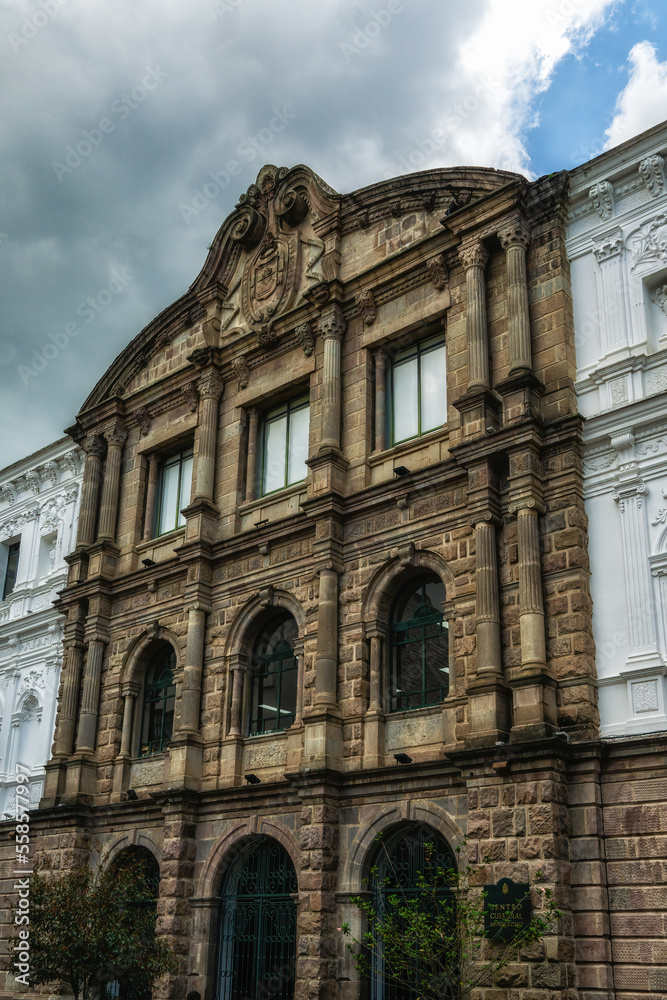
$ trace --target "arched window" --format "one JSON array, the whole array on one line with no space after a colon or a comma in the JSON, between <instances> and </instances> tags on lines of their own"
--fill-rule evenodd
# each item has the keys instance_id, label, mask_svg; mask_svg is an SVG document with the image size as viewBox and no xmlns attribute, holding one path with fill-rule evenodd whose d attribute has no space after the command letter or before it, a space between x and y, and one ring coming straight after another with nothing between
<instances>
[{"instance_id":1,"label":"arched window","mask_svg":"<svg viewBox=\"0 0 667 1000\"><path fill-rule=\"evenodd\" d=\"M295 983L297 878L291 859L281 845L267 837L250 845L241 855L228 872L223 882L219 924L220 928L216 1000L242 1000L247 997L258 998L270 996L274 1000L293 1000Z\"/></svg>"},{"instance_id":2,"label":"arched window","mask_svg":"<svg viewBox=\"0 0 667 1000\"><path fill-rule=\"evenodd\" d=\"M255 643L252 656L249 735L285 730L294 722L296 709L298 664L294 651L294 642L298 634L296 622L287 612L271 619L260 633Z\"/></svg>"},{"instance_id":3,"label":"arched window","mask_svg":"<svg viewBox=\"0 0 667 1000\"><path fill-rule=\"evenodd\" d=\"M445 600L445 587L435 574L427 574L410 583L399 595L394 605L391 621L390 644L390 674L389 711L417 708L438 703L447 695L449 687L449 649L448 624L443 615L442 605Z\"/></svg>"},{"instance_id":4,"label":"arched window","mask_svg":"<svg viewBox=\"0 0 667 1000\"><path fill-rule=\"evenodd\" d=\"M374 912L380 921L397 897L402 902L417 899L423 900L424 908L430 913L432 909L442 907L441 912L454 919L454 897L447 878L442 875L457 868L455 855L443 837L426 825L417 823L401 826L381 840L371 859L370 865ZM428 971L415 964L414 976L403 974L400 982L392 980L381 950L376 948L371 955L372 967L371 1000L412 1000L419 995L419 987ZM443 987L442 1000L454 1000L454 996ZM437 963L433 963L428 972L437 970ZM428 887L419 886L421 876Z\"/></svg>"},{"instance_id":5,"label":"arched window","mask_svg":"<svg viewBox=\"0 0 667 1000\"><path fill-rule=\"evenodd\" d=\"M119 872L127 870L132 874L136 873L146 887L147 893L145 898L134 902L133 905L149 907L153 910L157 909L160 877L158 862L150 850L141 846L131 846L121 851L113 860L111 866L113 871ZM150 988L145 989L132 983L133 975L131 969L122 979L117 979L107 984L105 988L104 1000L151 1000L152 992Z\"/></svg>"},{"instance_id":6,"label":"arched window","mask_svg":"<svg viewBox=\"0 0 667 1000\"><path fill-rule=\"evenodd\" d=\"M175 699L175 689L173 676L176 660L173 648L167 642L162 642L155 649L149 662L145 677L143 705L139 751L139 756L147 756L162 752L172 736Z\"/></svg>"}]
</instances>

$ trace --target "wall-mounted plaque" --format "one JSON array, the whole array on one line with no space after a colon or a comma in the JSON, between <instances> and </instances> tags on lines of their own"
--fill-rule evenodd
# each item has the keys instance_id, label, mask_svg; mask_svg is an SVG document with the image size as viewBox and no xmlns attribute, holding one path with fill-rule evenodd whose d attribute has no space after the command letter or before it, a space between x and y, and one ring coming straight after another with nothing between
<instances>
[{"instance_id":1,"label":"wall-mounted plaque","mask_svg":"<svg viewBox=\"0 0 667 1000\"><path fill-rule=\"evenodd\" d=\"M526 883L516 883L508 877L500 880L494 885L485 885L484 915L485 935L492 941L507 943L511 941L529 924L531 917L530 886Z\"/></svg>"}]
</instances>

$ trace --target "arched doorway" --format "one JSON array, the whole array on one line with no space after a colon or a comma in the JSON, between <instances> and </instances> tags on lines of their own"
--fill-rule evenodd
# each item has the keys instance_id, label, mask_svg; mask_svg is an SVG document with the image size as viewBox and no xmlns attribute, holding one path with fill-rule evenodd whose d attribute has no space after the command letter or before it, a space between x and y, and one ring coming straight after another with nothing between
<instances>
[{"instance_id":1,"label":"arched doorway","mask_svg":"<svg viewBox=\"0 0 667 1000\"><path fill-rule=\"evenodd\" d=\"M150 850L142 846L133 845L122 850L111 862L111 869L116 872L128 871L139 879L146 888L146 897L133 902L132 905L146 907L156 911L159 894L160 875L158 862ZM131 970L129 970L127 976L107 984L104 996L105 1000L151 1000L152 990L137 985Z\"/></svg>"},{"instance_id":2,"label":"arched doorway","mask_svg":"<svg viewBox=\"0 0 667 1000\"><path fill-rule=\"evenodd\" d=\"M273 839L267 837L251 842L229 869L223 881L221 895L216 1000L244 1000L250 996L255 1000L292 1000L294 995L296 947L296 894L298 889L295 869L285 849Z\"/></svg>"},{"instance_id":3,"label":"arched doorway","mask_svg":"<svg viewBox=\"0 0 667 1000\"><path fill-rule=\"evenodd\" d=\"M455 854L441 835L424 824L410 823L400 825L383 837L369 860L370 878L374 912L380 920L391 904L390 899L398 897L402 902L416 900L428 913L432 909L445 910L454 919L452 907L454 898L447 879L440 874L457 868ZM372 955L372 974L370 993L371 1000L415 1000L420 995L419 984L424 973L415 965L414 972L404 973L399 981L393 980L385 963L381 948L376 948ZM443 988L441 993L443 1000L455 1000L456 995ZM429 887L427 892L420 883L420 876Z\"/></svg>"}]
</instances>

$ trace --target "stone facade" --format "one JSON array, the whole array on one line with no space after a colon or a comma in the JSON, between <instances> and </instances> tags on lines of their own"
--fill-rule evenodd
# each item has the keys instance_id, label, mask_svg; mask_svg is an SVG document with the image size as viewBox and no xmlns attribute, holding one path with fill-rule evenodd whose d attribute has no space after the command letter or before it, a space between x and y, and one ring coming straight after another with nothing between
<instances>
[{"instance_id":1,"label":"stone facade","mask_svg":"<svg viewBox=\"0 0 667 1000\"><path fill-rule=\"evenodd\" d=\"M293 866L297 880L296 997L354 1000L360 989L336 928L356 916L349 897L363 887L377 834L424 825L455 847L464 844L480 881L524 880L540 870L557 893L565 916L546 941L519 955L510 975L480 991L480 1000L610 997L610 956L591 947L575 954L575 934L585 935L591 903L582 866L573 889L572 845L589 861L589 882L602 886L600 841L586 826L600 804L598 721L570 278L565 245L567 174L537 180L493 170L444 168L388 181L341 197L304 166L282 171L267 165L221 228L192 288L134 339L87 398L70 433L86 454L78 538L59 606L67 618L56 739L34 832L39 846L62 868L100 844L113 855L131 845L148 848L160 862L159 926L179 956L179 968L155 993L162 997L217 996L222 889L248 843L277 843ZM404 594L416 586L445 588L440 608L426 609L449 642L439 696L421 680L421 705L407 702L397 658L397 615ZM260 640L272 622L290 622L297 683L287 725L265 731L268 694L256 697ZM154 658L170 651L175 687L174 731L163 745L146 723ZM303 406L310 406L304 478L292 477L289 445L282 465L273 461L271 427L303 429ZM407 404L400 366L412 357L418 380L415 434L395 432ZM164 531L171 474L179 498L171 529ZM428 349L439 350L445 338L447 367L430 368ZM285 474L282 488L266 488L272 476ZM436 427L430 416L447 402Z\"/></svg>"},{"instance_id":2,"label":"stone facade","mask_svg":"<svg viewBox=\"0 0 667 1000\"><path fill-rule=\"evenodd\" d=\"M0 471L0 683L0 815L15 815L17 763L23 776L29 776L31 808L36 808L43 793L44 767L50 757L62 656L62 617L52 605L59 591L67 581L66 557L74 547L82 473L81 452L66 438Z\"/></svg>"},{"instance_id":3,"label":"stone facade","mask_svg":"<svg viewBox=\"0 0 667 1000\"><path fill-rule=\"evenodd\" d=\"M576 387L584 423L584 492L588 524L602 743L590 760L591 774L598 773L599 787L570 787L571 802L581 796L573 870L574 891L590 914L581 916L578 954L591 962L588 982L607 983L617 997L667 996L667 948L663 918L665 899L666 819L662 799L667 774L665 768L667 641L667 537L664 492L666 488L667 318L664 293L667 276L667 193L664 188L667 129L665 123L573 170L566 242L571 269L578 370Z\"/></svg>"}]
</instances>

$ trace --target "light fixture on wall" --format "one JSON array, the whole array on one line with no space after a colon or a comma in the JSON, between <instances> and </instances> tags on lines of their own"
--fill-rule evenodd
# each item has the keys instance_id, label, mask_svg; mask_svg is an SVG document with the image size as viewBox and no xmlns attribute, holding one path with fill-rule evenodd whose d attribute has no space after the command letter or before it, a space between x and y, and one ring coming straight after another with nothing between
<instances>
[{"instance_id":1,"label":"light fixture on wall","mask_svg":"<svg viewBox=\"0 0 667 1000\"><path fill-rule=\"evenodd\" d=\"M151 567L155 565L155 562L149 558L146 558L142 560L142 564L146 567Z\"/></svg>"},{"instance_id":2,"label":"light fixture on wall","mask_svg":"<svg viewBox=\"0 0 667 1000\"><path fill-rule=\"evenodd\" d=\"M398 466L394 468L394 475L402 478L411 474L411 470L404 466Z\"/></svg>"},{"instance_id":3,"label":"light fixture on wall","mask_svg":"<svg viewBox=\"0 0 667 1000\"><path fill-rule=\"evenodd\" d=\"M399 753L394 755L395 759L399 764L407 764L412 763L412 758L404 753Z\"/></svg>"},{"instance_id":4,"label":"light fixture on wall","mask_svg":"<svg viewBox=\"0 0 667 1000\"><path fill-rule=\"evenodd\" d=\"M132 801L138 800L138 796L135 790L131 788L130 787L127 791L127 800Z\"/></svg>"},{"instance_id":5,"label":"light fixture on wall","mask_svg":"<svg viewBox=\"0 0 667 1000\"><path fill-rule=\"evenodd\" d=\"M252 773L244 775L245 779L248 783L252 785L258 784L262 781L259 777Z\"/></svg>"}]
</instances>

